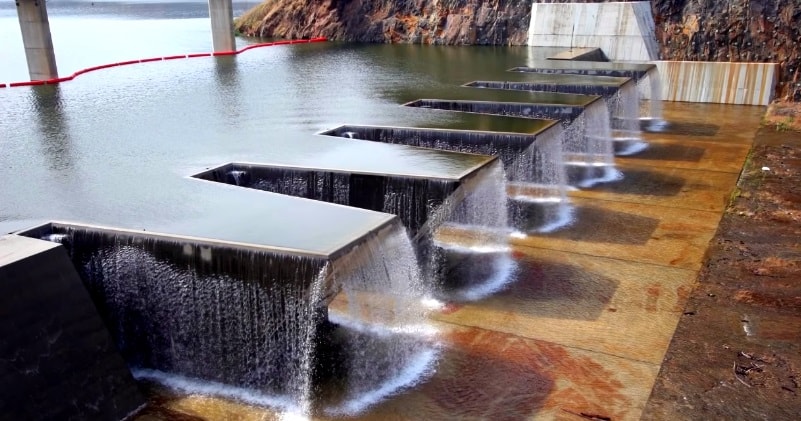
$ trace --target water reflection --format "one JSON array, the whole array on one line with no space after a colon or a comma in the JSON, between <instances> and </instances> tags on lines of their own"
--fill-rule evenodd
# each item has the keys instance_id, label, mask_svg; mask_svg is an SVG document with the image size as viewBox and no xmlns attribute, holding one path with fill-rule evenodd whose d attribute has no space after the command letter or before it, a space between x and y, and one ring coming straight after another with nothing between
<instances>
[{"instance_id":1,"label":"water reflection","mask_svg":"<svg viewBox=\"0 0 801 421\"><path fill-rule=\"evenodd\" d=\"M37 117L38 128L41 135L40 140L42 148L42 154L47 160L49 169L66 174L74 167L74 159L69 128L63 110L64 106L61 96L60 86L56 85L34 86L30 91L31 103Z\"/></svg>"},{"instance_id":2,"label":"water reflection","mask_svg":"<svg viewBox=\"0 0 801 421\"><path fill-rule=\"evenodd\" d=\"M225 116L225 120L237 120L241 113L241 107L240 96L241 85L238 71L237 56L219 56L212 59L214 60L215 80L217 87L215 94L215 102L217 102L223 115Z\"/></svg>"}]
</instances>

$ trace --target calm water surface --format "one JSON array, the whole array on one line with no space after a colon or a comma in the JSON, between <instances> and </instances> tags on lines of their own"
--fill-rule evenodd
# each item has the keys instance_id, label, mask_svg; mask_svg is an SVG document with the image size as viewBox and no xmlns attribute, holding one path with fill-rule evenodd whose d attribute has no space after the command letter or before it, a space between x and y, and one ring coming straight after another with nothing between
<instances>
[{"instance_id":1,"label":"calm water surface","mask_svg":"<svg viewBox=\"0 0 801 421\"><path fill-rule=\"evenodd\" d=\"M384 215L190 180L186 176L234 160L448 177L453 177L485 162L481 157L319 136L314 133L342 124L458 126L471 116L402 107L398 104L434 91L470 89L457 86L475 79L501 78L504 70L544 56L548 50L524 48L398 46L323 43L255 49L235 57L202 58L126 66L90 73L58 86L1 89L0 99L0 231L6 232L45 220L58 219L171 232L290 247L330 249L353 232L374 226L385 219ZM69 74L81 68L121 60L210 50L210 33L205 2L97 2L51 0L48 5L60 74ZM1 81L26 80L25 61L13 2L0 5ZM237 14L251 4L236 4ZM257 40L237 40L240 46Z\"/></svg>"}]
</instances>

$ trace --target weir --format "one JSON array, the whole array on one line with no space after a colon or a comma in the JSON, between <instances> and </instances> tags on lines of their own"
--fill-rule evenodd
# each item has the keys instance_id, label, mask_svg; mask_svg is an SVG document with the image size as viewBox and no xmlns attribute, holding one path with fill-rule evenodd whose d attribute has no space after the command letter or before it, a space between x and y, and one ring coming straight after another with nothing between
<instances>
[{"instance_id":1,"label":"weir","mask_svg":"<svg viewBox=\"0 0 801 421\"><path fill-rule=\"evenodd\" d=\"M511 103L482 101L442 100L423 99L404 104L406 106L440 110L490 114L523 117L560 119L564 129L563 146L563 155L568 184L585 188L600 183L613 181L620 178L620 173L614 169L614 150L608 110L599 96L584 96L585 102L581 105ZM553 95L569 95L567 94L549 94Z\"/></svg>"},{"instance_id":2,"label":"weir","mask_svg":"<svg viewBox=\"0 0 801 421\"><path fill-rule=\"evenodd\" d=\"M624 77L633 79L638 87L641 98L646 98L645 106L640 115L646 117L643 122L643 129L658 131L663 127L661 100L663 96L661 79L656 64L644 63L600 62L568 61L564 60L536 60L525 66L515 67L508 70L512 72L542 74L581 75L592 76Z\"/></svg>"},{"instance_id":3,"label":"weir","mask_svg":"<svg viewBox=\"0 0 801 421\"><path fill-rule=\"evenodd\" d=\"M362 319L362 312L348 313L367 327L376 322L387 324L421 323L421 313L411 304L422 295L421 281L409 259L414 257L403 229L394 218L384 226L364 234L348 246L327 255L205 239L54 222L24 231L17 234L62 243L123 357L134 372L135 377L190 389L214 386L218 394L309 413L319 406L344 404L340 400L318 401L311 391L342 378L344 367L356 365L371 366L377 359L401 372L420 349L411 352L401 339L382 340L397 345L374 352L352 353L353 345L338 332L344 328L329 321L327 307L341 290L350 296L370 286L382 286L383 302L395 302L392 313L381 313ZM389 373L375 372L367 383L339 386L349 398L357 398L362 389L379 388ZM372 339L369 329L360 334L363 341Z\"/></svg>"},{"instance_id":4,"label":"weir","mask_svg":"<svg viewBox=\"0 0 801 421\"><path fill-rule=\"evenodd\" d=\"M566 75L559 74L520 74L515 80L497 81L475 81L467 83L462 86L488 89L552 92L603 96L610 114L615 153L619 155L630 155L644 150L647 146L642 140L640 130L640 115L639 94L636 84L631 78L600 76Z\"/></svg>"},{"instance_id":5,"label":"weir","mask_svg":"<svg viewBox=\"0 0 801 421\"><path fill-rule=\"evenodd\" d=\"M404 106L431 109L472 113L489 114L541 119L572 120L579 116L584 109L581 105L528 103L481 101L434 99L419 99L403 104Z\"/></svg>"},{"instance_id":6,"label":"weir","mask_svg":"<svg viewBox=\"0 0 801 421\"><path fill-rule=\"evenodd\" d=\"M452 175L441 178L412 173L377 173L250 163L231 163L194 175L195 178L348 206L394 214L398 216L408 232L428 283L429 290L441 295L449 292L442 288L437 276L437 252L434 242L436 231L446 223L474 228L475 236L494 243L506 241L505 235L499 235L507 226L505 177L502 166L495 158L487 156L481 165L453 169Z\"/></svg>"},{"instance_id":7,"label":"weir","mask_svg":"<svg viewBox=\"0 0 801 421\"><path fill-rule=\"evenodd\" d=\"M541 212L533 212L526 215L513 212L509 214L509 224L516 229L522 228L553 230L569 222L567 216L566 178L562 155L563 128L552 120L549 125L535 133L494 132L482 130L455 130L415 127L370 126L352 125L341 126L319 133L329 136L397 144L498 156L504 166L506 175L512 186L526 185L527 189L518 189L511 199L540 204ZM560 211L553 212L554 203L558 204Z\"/></svg>"}]
</instances>

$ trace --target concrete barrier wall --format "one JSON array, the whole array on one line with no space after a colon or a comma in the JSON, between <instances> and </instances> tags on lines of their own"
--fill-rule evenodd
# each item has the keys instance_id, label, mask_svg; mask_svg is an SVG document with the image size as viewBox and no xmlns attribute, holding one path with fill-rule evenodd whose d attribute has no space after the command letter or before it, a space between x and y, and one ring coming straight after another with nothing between
<instances>
[{"instance_id":1,"label":"concrete barrier wall","mask_svg":"<svg viewBox=\"0 0 801 421\"><path fill-rule=\"evenodd\" d=\"M532 4L531 22L529 30L528 46L545 46L591 48L600 47L608 58L613 61L634 60L646 61L658 59L658 47L655 36L655 25L651 10L650 2L637 2L585 3L550 3L546 4L536 3Z\"/></svg>"},{"instance_id":2,"label":"concrete barrier wall","mask_svg":"<svg viewBox=\"0 0 801 421\"><path fill-rule=\"evenodd\" d=\"M0 236L0 379L0 420L88 419L117 420L125 417L145 403L129 370L113 343L107 330L64 248L57 243L16 236Z\"/></svg>"},{"instance_id":3,"label":"concrete barrier wall","mask_svg":"<svg viewBox=\"0 0 801 421\"><path fill-rule=\"evenodd\" d=\"M778 64L770 63L701 62L679 61L657 61L657 65L662 83L663 100L676 101L752 105L768 105L773 97L777 81Z\"/></svg>"}]
</instances>

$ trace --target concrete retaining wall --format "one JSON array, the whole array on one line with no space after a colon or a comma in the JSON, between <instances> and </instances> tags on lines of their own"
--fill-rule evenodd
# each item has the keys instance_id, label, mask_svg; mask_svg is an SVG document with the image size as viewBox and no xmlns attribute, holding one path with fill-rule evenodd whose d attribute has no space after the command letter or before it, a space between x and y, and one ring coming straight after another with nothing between
<instances>
[{"instance_id":1,"label":"concrete retaining wall","mask_svg":"<svg viewBox=\"0 0 801 421\"><path fill-rule=\"evenodd\" d=\"M600 47L609 59L614 61L633 60L645 61L658 59L658 47L655 36L655 25L651 10L650 2L613 2L609 3L550 3L546 4L536 3L532 4L531 21L529 30L528 45L535 46L576 47L585 48Z\"/></svg>"},{"instance_id":2,"label":"concrete retaining wall","mask_svg":"<svg viewBox=\"0 0 801 421\"><path fill-rule=\"evenodd\" d=\"M64 248L57 243L16 236L0 236L0 379L0 420L86 419L99 420L117 420L122 419L145 403L128 368L115 347L108 332Z\"/></svg>"},{"instance_id":3,"label":"concrete retaining wall","mask_svg":"<svg viewBox=\"0 0 801 421\"><path fill-rule=\"evenodd\" d=\"M663 100L676 101L754 105L768 105L773 97L777 81L778 64L769 63L698 62L682 61L657 61L657 65L662 83Z\"/></svg>"}]
</instances>

